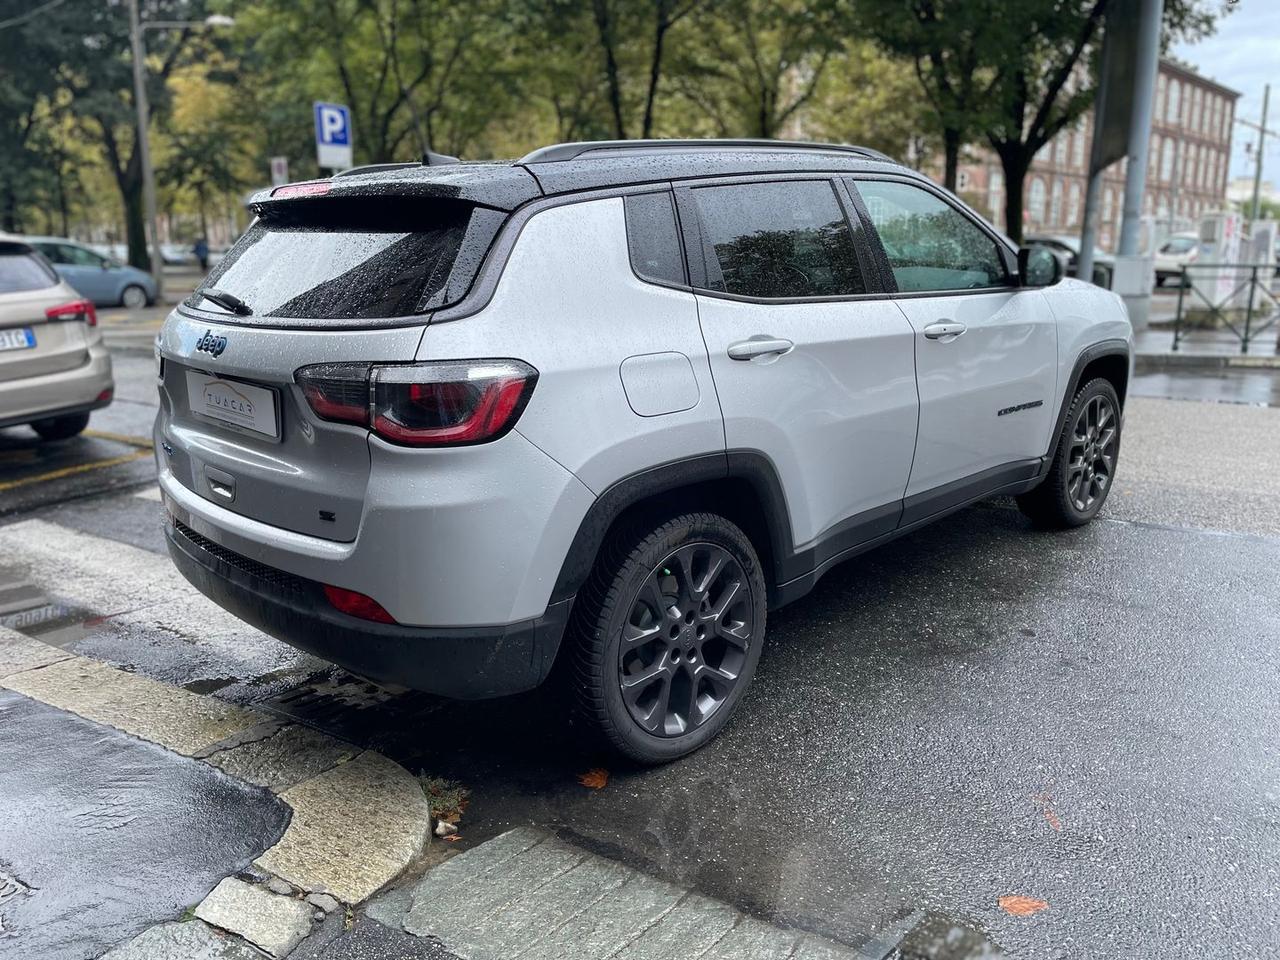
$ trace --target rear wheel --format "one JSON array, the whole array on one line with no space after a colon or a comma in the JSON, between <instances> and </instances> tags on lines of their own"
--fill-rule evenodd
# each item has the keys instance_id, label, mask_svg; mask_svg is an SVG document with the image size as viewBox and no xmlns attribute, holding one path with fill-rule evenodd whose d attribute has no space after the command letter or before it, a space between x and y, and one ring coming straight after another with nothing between
<instances>
[{"instance_id":1,"label":"rear wheel","mask_svg":"<svg viewBox=\"0 0 1280 960\"><path fill-rule=\"evenodd\" d=\"M640 763L662 763L686 755L708 742L724 727L751 680L760 655L766 620L766 589L756 553L744 532L715 513L690 513L653 528L633 528L609 540L577 602L572 630L579 712L615 750Z\"/></svg>"},{"instance_id":2,"label":"rear wheel","mask_svg":"<svg viewBox=\"0 0 1280 960\"><path fill-rule=\"evenodd\" d=\"M1079 389L1068 412L1048 476L1035 489L1017 498L1020 510L1040 526L1063 528L1078 526L1088 522L1099 512L1113 484L1121 440L1120 406L1115 389L1109 381L1097 377Z\"/></svg>"},{"instance_id":3,"label":"rear wheel","mask_svg":"<svg viewBox=\"0 0 1280 960\"><path fill-rule=\"evenodd\" d=\"M136 285L128 285L123 291L121 297L121 305L128 309L141 309L147 305L148 299L146 291L140 286Z\"/></svg>"},{"instance_id":4,"label":"rear wheel","mask_svg":"<svg viewBox=\"0 0 1280 960\"><path fill-rule=\"evenodd\" d=\"M37 421L31 424L36 433L45 441L54 441L66 439L79 434L88 426L90 414L86 412Z\"/></svg>"}]
</instances>

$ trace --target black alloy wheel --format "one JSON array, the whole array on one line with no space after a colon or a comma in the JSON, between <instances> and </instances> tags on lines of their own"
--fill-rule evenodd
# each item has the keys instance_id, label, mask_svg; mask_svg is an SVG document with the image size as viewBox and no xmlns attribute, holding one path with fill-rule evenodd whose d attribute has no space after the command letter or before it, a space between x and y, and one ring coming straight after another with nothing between
<instances>
[{"instance_id":1,"label":"black alloy wheel","mask_svg":"<svg viewBox=\"0 0 1280 960\"><path fill-rule=\"evenodd\" d=\"M618 680L622 697L633 720L648 733L665 737L679 737L702 725L722 707L738 683L751 644L754 622L751 588L740 565L724 547L704 542L682 546L655 566L634 596L618 652Z\"/></svg>"},{"instance_id":2,"label":"black alloy wheel","mask_svg":"<svg viewBox=\"0 0 1280 960\"><path fill-rule=\"evenodd\" d=\"M661 764L691 753L715 737L728 722L753 677L764 639L767 611L765 582L754 546L741 529L719 514L694 511L654 525L638 522L610 535L574 605L563 660L570 670L579 714L607 745L630 760Z\"/></svg>"}]
</instances>

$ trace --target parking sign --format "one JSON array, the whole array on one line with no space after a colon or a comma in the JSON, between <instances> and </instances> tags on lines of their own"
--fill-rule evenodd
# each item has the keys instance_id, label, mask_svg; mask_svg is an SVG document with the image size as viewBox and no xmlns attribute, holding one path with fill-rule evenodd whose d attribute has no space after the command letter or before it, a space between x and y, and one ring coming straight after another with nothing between
<instances>
[{"instance_id":1,"label":"parking sign","mask_svg":"<svg viewBox=\"0 0 1280 960\"><path fill-rule=\"evenodd\" d=\"M314 108L315 132L318 164L321 168L344 169L353 166L353 140L349 108L343 105L316 101Z\"/></svg>"}]
</instances>

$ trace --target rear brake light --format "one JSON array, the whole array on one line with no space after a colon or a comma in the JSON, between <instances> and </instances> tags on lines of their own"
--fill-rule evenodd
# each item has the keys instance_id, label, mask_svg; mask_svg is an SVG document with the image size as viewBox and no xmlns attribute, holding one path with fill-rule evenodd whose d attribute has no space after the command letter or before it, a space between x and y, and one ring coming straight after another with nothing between
<instances>
[{"instance_id":1,"label":"rear brake light","mask_svg":"<svg viewBox=\"0 0 1280 960\"><path fill-rule=\"evenodd\" d=\"M315 196L324 195L330 192L332 185L328 180L310 181L280 186L274 189L270 196L274 198L282 198L304 196Z\"/></svg>"},{"instance_id":2,"label":"rear brake light","mask_svg":"<svg viewBox=\"0 0 1280 960\"><path fill-rule=\"evenodd\" d=\"M390 442L412 446L442 446L476 444L497 439L513 427L529 398L537 379L537 370L518 360L478 360L399 365L331 364L302 368L295 376L314 412L323 419L366 426Z\"/></svg>"},{"instance_id":3,"label":"rear brake light","mask_svg":"<svg viewBox=\"0 0 1280 960\"><path fill-rule=\"evenodd\" d=\"M350 616L381 623L396 623L393 617L375 600L358 592L325 584L323 588L326 597L334 608Z\"/></svg>"},{"instance_id":4,"label":"rear brake light","mask_svg":"<svg viewBox=\"0 0 1280 960\"><path fill-rule=\"evenodd\" d=\"M90 327L97 326L96 310L92 302L86 299L81 299L46 309L45 314L48 320L66 320L83 321Z\"/></svg>"}]
</instances>

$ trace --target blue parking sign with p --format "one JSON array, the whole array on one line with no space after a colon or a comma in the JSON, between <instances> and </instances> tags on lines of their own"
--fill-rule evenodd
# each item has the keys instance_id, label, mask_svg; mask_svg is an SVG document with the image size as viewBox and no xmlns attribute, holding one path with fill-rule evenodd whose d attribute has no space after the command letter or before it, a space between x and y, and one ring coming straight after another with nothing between
<instances>
[{"instance_id":1,"label":"blue parking sign with p","mask_svg":"<svg viewBox=\"0 0 1280 960\"><path fill-rule=\"evenodd\" d=\"M349 107L338 104L318 102L314 104L315 133L318 165L323 168L343 169L352 166L353 140Z\"/></svg>"}]
</instances>

